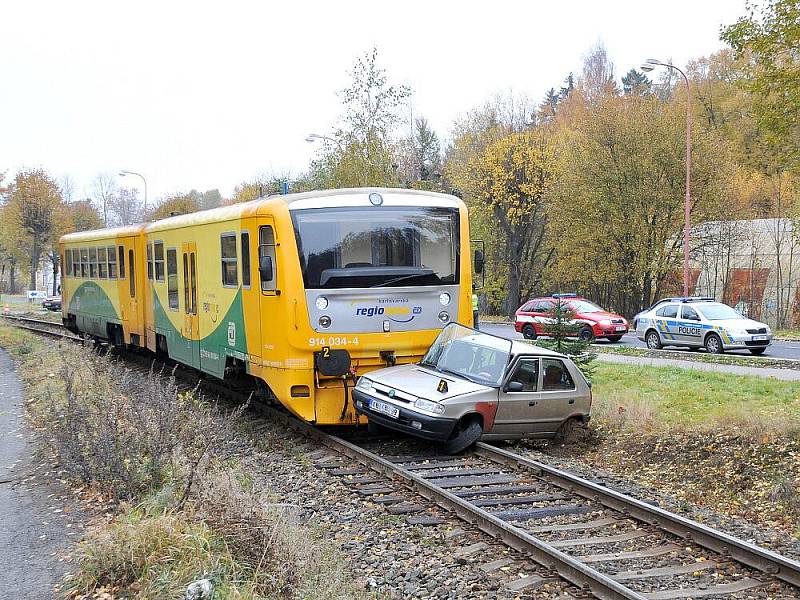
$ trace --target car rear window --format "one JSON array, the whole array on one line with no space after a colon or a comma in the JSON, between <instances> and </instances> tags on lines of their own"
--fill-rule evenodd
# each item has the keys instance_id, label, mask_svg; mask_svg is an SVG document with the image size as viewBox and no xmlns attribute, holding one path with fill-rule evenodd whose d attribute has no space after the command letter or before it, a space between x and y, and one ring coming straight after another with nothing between
<instances>
[{"instance_id":1,"label":"car rear window","mask_svg":"<svg viewBox=\"0 0 800 600\"><path fill-rule=\"evenodd\" d=\"M659 316L669 318L676 318L678 311L678 305L672 304L663 307L657 310L656 316Z\"/></svg>"}]
</instances>

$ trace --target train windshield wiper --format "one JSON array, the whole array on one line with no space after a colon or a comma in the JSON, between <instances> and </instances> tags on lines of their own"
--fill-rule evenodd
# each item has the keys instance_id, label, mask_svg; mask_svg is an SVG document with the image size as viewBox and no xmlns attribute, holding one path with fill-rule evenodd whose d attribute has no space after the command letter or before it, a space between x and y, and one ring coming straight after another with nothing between
<instances>
[{"instance_id":1,"label":"train windshield wiper","mask_svg":"<svg viewBox=\"0 0 800 600\"><path fill-rule=\"evenodd\" d=\"M401 276L379 283L370 286L371 288L387 286L398 282L403 281L409 280L421 277L429 277L433 276L439 279L435 274L428 270L420 271L421 272Z\"/></svg>"}]
</instances>

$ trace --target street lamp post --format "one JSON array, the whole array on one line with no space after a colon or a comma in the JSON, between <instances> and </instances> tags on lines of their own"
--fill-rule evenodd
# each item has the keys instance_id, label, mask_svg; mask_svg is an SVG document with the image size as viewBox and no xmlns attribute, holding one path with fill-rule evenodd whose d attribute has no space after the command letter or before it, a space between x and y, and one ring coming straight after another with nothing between
<instances>
[{"instance_id":1,"label":"street lamp post","mask_svg":"<svg viewBox=\"0 0 800 600\"><path fill-rule=\"evenodd\" d=\"M662 66L676 71L682 75L686 85L687 95L687 115L686 138L686 182L684 212L684 227L683 292L684 296L689 296L689 249L690 215L691 197L690 193L691 177L691 137L692 121L691 98L691 89L690 82L685 72L673 64L667 63L654 59L647 59L641 67L643 71L648 72L652 71L657 66Z\"/></svg>"},{"instance_id":2,"label":"street lamp post","mask_svg":"<svg viewBox=\"0 0 800 600\"><path fill-rule=\"evenodd\" d=\"M324 140L336 144L341 151L342 145L340 141L332 137L327 136L314 133L310 133L305 139L306 142L312 143L318 140Z\"/></svg>"},{"instance_id":3,"label":"street lamp post","mask_svg":"<svg viewBox=\"0 0 800 600\"><path fill-rule=\"evenodd\" d=\"M123 170L119 172L119 177L124 177L128 175L132 175L140 177L142 179L144 187L144 197L143 212L146 213L147 209L147 183L145 177L141 173Z\"/></svg>"}]
</instances>

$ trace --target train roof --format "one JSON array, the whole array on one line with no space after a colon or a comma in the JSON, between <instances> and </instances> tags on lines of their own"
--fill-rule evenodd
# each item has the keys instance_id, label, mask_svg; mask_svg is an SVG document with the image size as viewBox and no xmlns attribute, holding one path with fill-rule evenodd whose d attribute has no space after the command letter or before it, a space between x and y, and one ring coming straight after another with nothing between
<instances>
[{"instance_id":1,"label":"train roof","mask_svg":"<svg viewBox=\"0 0 800 600\"><path fill-rule=\"evenodd\" d=\"M144 224L137 224L133 225L84 231L67 234L60 238L60 242L65 243L73 243L104 240L113 238L134 236L140 234L145 226Z\"/></svg>"},{"instance_id":2,"label":"train roof","mask_svg":"<svg viewBox=\"0 0 800 600\"><path fill-rule=\"evenodd\" d=\"M145 232L152 232L229 220L265 214L269 207L277 205L286 205L290 210L308 208L320 208L324 206L362 206L366 208L371 206L369 196L373 193L381 194L384 206L416 204L423 206L436 206L457 208L463 205L462 201L455 196L434 192L397 188L346 188L331 190L322 190L282 195L273 195L250 201L167 218L147 224ZM331 202L331 198L337 199Z\"/></svg>"},{"instance_id":3,"label":"train roof","mask_svg":"<svg viewBox=\"0 0 800 600\"><path fill-rule=\"evenodd\" d=\"M369 194L376 193L381 195L383 205L388 206L412 205L459 208L464 203L455 196L430 191L396 188L345 188L332 190L322 190L283 195L274 195L254 200L166 218L151 222L125 227L103 229L67 234L60 239L65 243L92 241L137 234L143 231L147 233L232 220L265 213L268 207L282 204L291 209L318 208L325 206L362 206L366 208L370 206ZM337 199L331 202L332 197Z\"/></svg>"}]
</instances>

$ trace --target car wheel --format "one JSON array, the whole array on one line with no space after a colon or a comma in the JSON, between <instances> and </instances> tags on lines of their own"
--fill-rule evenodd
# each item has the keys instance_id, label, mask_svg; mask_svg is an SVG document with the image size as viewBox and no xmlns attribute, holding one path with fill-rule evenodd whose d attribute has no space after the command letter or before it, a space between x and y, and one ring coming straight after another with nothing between
<instances>
[{"instance_id":1,"label":"car wheel","mask_svg":"<svg viewBox=\"0 0 800 600\"><path fill-rule=\"evenodd\" d=\"M478 441L483 433L483 429L481 423L475 420L465 422L459 422L456 426L451 436L444 444L444 450L446 454L450 455L458 453L466 449Z\"/></svg>"},{"instance_id":2,"label":"car wheel","mask_svg":"<svg viewBox=\"0 0 800 600\"><path fill-rule=\"evenodd\" d=\"M646 342L648 349L655 350L660 350L663 346L661 342L659 334L655 330L650 330L646 336Z\"/></svg>"},{"instance_id":3,"label":"car wheel","mask_svg":"<svg viewBox=\"0 0 800 600\"><path fill-rule=\"evenodd\" d=\"M761 355L765 353L766 348L751 348L750 351L753 355Z\"/></svg>"},{"instance_id":4,"label":"car wheel","mask_svg":"<svg viewBox=\"0 0 800 600\"><path fill-rule=\"evenodd\" d=\"M554 439L555 443L568 444L579 443L585 441L589 436L589 430L586 424L581 421L577 418L570 418L562 424L556 432Z\"/></svg>"},{"instance_id":5,"label":"car wheel","mask_svg":"<svg viewBox=\"0 0 800 600\"><path fill-rule=\"evenodd\" d=\"M537 334L535 329L532 325L528 324L523 327L522 332L524 338L529 340L533 340L537 339Z\"/></svg>"},{"instance_id":6,"label":"car wheel","mask_svg":"<svg viewBox=\"0 0 800 600\"><path fill-rule=\"evenodd\" d=\"M592 329L588 327L584 327L579 331L578 336L579 339L584 342L590 342L594 339L594 335Z\"/></svg>"},{"instance_id":7,"label":"car wheel","mask_svg":"<svg viewBox=\"0 0 800 600\"><path fill-rule=\"evenodd\" d=\"M608 341L615 343L620 341L621 340L623 336L619 335L615 336L609 336L607 337Z\"/></svg>"},{"instance_id":8,"label":"car wheel","mask_svg":"<svg viewBox=\"0 0 800 600\"><path fill-rule=\"evenodd\" d=\"M712 333L707 336L705 343L705 348L708 353L713 354L722 354L724 351L720 337L716 333Z\"/></svg>"}]
</instances>

